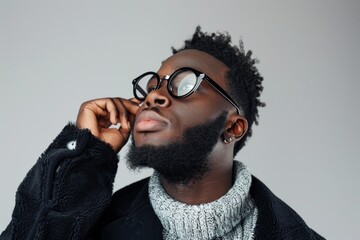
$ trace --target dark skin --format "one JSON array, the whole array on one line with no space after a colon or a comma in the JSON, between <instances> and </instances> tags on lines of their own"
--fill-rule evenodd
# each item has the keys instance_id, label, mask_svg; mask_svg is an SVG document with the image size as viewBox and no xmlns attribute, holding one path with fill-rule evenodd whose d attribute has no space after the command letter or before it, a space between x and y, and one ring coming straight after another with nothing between
<instances>
[{"instance_id":1,"label":"dark skin","mask_svg":"<svg viewBox=\"0 0 360 240\"><path fill-rule=\"evenodd\" d=\"M181 141L183 133L187 128L202 124L209 120L213 120L221 114L224 110L228 112L222 133L208 159L209 171L199 180L185 184L173 184L162 178L162 184L166 192L173 198L181 202L189 204L197 204L208 203L220 198L232 187L233 152L234 143L240 139L247 130L247 120L238 114L235 108L205 82L203 82L195 93L184 99L174 99L168 92L166 88L167 81L164 81L160 89L150 92L143 103L134 99L108 98L92 100L81 104L77 120L77 127L90 129L91 133L106 142L117 152L125 145L130 135L132 122L134 127L133 131L135 145L140 146L147 144L158 146L167 144L170 142ZM162 77L170 74L182 67L191 67L206 74L227 91L227 86L225 77L228 67L214 57L204 52L197 50L184 50L170 57L163 62L157 73ZM109 127L118 123L122 124L118 129ZM224 143L224 139L232 139L231 143Z\"/></svg>"}]
</instances>

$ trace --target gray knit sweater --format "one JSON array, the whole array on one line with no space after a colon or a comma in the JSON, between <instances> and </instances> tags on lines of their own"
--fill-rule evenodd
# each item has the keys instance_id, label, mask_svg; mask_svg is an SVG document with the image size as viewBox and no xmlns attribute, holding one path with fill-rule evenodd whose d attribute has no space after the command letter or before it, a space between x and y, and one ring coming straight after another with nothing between
<instances>
[{"instance_id":1,"label":"gray knit sweater","mask_svg":"<svg viewBox=\"0 0 360 240\"><path fill-rule=\"evenodd\" d=\"M235 179L234 184L230 190L223 196L217 200L209 203L197 205L188 205L175 200L166 193L161 184L159 173L156 172L151 176L149 184L149 197L154 210L161 222L164 229L163 234L164 239L168 240L179 239L237 239L241 240L253 239L255 225L257 218L257 210L249 193L251 182L251 175L242 163L234 161L235 173Z\"/></svg>"}]
</instances>

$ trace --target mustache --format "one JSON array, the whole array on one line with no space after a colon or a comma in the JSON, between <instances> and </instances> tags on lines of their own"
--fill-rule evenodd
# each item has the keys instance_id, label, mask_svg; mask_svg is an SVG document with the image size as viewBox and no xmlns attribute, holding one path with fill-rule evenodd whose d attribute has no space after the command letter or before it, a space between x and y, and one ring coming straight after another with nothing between
<instances>
[{"instance_id":1,"label":"mustache","mask_svg":"<svg viewBox=\"0 0 360 240\"><path fill-rule=\"evenodd\" d=\"M145 108L141 111L153 111L160 115L162 115L161 112L158 107L154 106L154 107L149 108Z\"/></svg>"}]
</instances>

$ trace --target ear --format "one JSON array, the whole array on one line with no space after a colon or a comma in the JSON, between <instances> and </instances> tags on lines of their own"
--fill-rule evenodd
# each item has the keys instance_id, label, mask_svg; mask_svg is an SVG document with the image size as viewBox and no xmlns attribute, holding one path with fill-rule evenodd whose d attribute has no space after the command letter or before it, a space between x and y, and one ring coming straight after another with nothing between
<instances>
[{"instance_id":1,"label":"ear","mask_svg":"<svg viewBox=\"0 0 360 240\"><path fill-rule=\"evenodd\" d=\"M248 123L245 117L240 116L237 114L233 114L229 117L228 118L225 127L224 135L224 139L230 139L233 141L237 141L241 139L244 136L248 129Z\"/></svg>"}]
</instances>

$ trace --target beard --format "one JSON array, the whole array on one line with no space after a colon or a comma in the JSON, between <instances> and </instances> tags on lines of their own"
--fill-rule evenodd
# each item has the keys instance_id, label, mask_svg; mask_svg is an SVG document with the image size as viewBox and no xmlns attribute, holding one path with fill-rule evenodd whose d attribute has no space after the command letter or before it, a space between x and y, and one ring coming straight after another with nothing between
<instances>
[{"instance_id":1,"label":"beard","mask_svg":"<svg viewBox=\"0 0 360 240\"><path fill-rule=\"evenodd\" d=\"M146 145L139 147L135 146L133 135L131 136L132 140L127 156L126 155L127 164L130 169L137 170L148 167L155 169L158 172L169 182L175 184L185 184L199 180L209 169L209 165L208 158L219 138L223 128L226 118L226 112L223 112L220 116L213 120L197 126L189 128L184 132L182 140L163 146Z\"/></svg>"}]
</instances>

